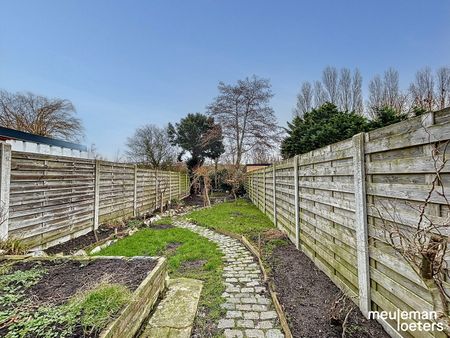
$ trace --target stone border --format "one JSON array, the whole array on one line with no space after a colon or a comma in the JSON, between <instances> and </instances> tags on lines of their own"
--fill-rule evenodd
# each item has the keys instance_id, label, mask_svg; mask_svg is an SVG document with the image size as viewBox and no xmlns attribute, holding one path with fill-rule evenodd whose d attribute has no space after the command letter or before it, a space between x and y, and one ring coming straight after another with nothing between
<instances>
[{"instance_id":1,"label":"stone border","mask_svg":"<svg viewBox=\"0 0 450 338\"><path fill-rule=\"evenodd\" d=\"M108 325L100 334L99 338L128 338L134 336L140 329L144 321L148 316L155 305L161 293L166 289L167 267L167 261L165 257L160 257L156 266L133 293L131 301L121 312L118 318ZM146 258L144 257L133 257L136 258Z\"/></svg>"},{"instance_id":2,"label":"stone border","mask_svg":"<svg viewBox=\"0 0 450 338\"><path fill-rule=\"evenodd\" d=\"M269 292L271 296L274 306L279 318L281 326L285 334L286 338L294 338L290 330L286 316L277 296L277 292L275 290L275 286L272 280L268 275L260 255L258 251L244 235L239 235L218 229L213 229L222 234L233 238L240 241L257 259L264 278L264 282L268 285Z\"/></svg>"},{"instance_id":3,"label":"stone border","mask_svg":"<svg viewBox=\"0 0 450 338\"><path fill-rule=\"evenodd\" d=\"M246 237L242 235L241 241L253 254L253 255L257 257L260 267L262 271L270 293L275 309L276 310L282 327L286 337L289 338L294 338L290 330L286 316L277 296L277 292L275 290L275 286L272 279L268 277L268 275L266 271L258 250L251 244Z\"/></svg>"},{"instance_id":4,"label":"stone border","mask_svg":"<svg viewBox=\"0 0 450 338\"><path fill-rule=\"evenodd\" d=\"M167 268L168 264L166 258L162 257L136 256L132 257L114 256L97 256L93 257L79 256L61 256L33 257L28 255L18 256L2 256L0 261L11 260L11 264L5 263L8 265L12 265L18 262L26 259L30 261L57 260L69 260L86 261L116 259L148 259L157 260L157 264L132 294L130 303L125 306L120 312L117 318L109 324L99 335L100 338L128 338L134 336L140 329L144 321L148 316L155 305L158 299L167 287L166 280L168 275Z\"/></svg>"},{"instance_id":5,"label":"stone border","mask_svg":"<svg viewBox=\"0 0 450 338\"><path fill-rule=\"evenodd\" d=\"M216 243L224 254L224 259L225 264L223 276L226 288L222 296L225 300L221 307L227 310L225 316L219 320L218 329L224 329L224 337L241 337L245 335L251 337L285 337L284 330L279 324L279 315L271 300L270 292L267 281L268 279L266 271L255 261L255 255L242 240L241 236L223 231L209 228L193 223L188 219L178 219L173 225L188 229L203 236ZM260 262L260 257L256 256Z\"/></svg>"}]
</instances>

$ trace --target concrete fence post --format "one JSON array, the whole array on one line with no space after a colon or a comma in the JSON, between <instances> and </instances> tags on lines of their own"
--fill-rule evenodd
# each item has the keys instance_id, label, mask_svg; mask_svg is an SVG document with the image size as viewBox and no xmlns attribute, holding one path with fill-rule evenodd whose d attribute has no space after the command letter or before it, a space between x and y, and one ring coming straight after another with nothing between
<instances>
[{"instance_id":1,"label":"concrete fence post","mask_svg":"<svg viewBox=\"0 0 450 338\"><path fill-rule=\"evenodd\" d=\"M94 183L94 230L98 229L99 225L99 206L100 186L100 160L95 160L95 164Z\"/></svg>"},{"instance_id":2,"label":"concrete fence post","mask_svg":"<svg viewBox=\"0 0 450 338\"><path fill-rule=\"evenodd\" d=\"M263 211L265 215L266 213L266 168L264 168L263 175Z\"/></svg>"},{"instance_id":3,"label":"concrete fence post","mask_svg":"<svg viewBox=\"0 0 450 338\"><path fill-rule=\"evenodd\" d=\"M138 216L137 199L137 183L138 169L136 163L134 166L134 185L133 204L133 216L136 217Z\"/></svg>"},{"instance_id":4,"label":"concrete fence post","mask_svg":"<svg viewBox=\"0 0 450 338\"><path fill-rule=\"evenodd\" d=\"M158 176L158 172L156 168L154 172L155 184L155 209L159 208L158 207L159 191Z\"/></svg>"},{"instance_id":5,"label":"concrete fence post","mask_svg":"<svg viewBox=\"0 0 450 338\"><path fill-rule=\"evenodd\" d=\"M11 145L3 142L1 142L0 149L1 152L0 157L0 216L0 240L4 240L8 239L9 225L9 208L10 188L11 166Z\"/></svg>"},{"instance_id":6,"label":"concrete fence post","mask_svg":"<svg viewBox=\"0 0 450 338\"><path fill-rule=\"evenodd\" d=\"M366 196L365 171L365 156L364 143L365 133L361 133L353 136L353 141L354 153L353 158L354 180L355 202L355 226L356 234L357 256L358 279L359 293L359 306L362 313L367 317L371 307L370 284L369 253L367 213Z\"/></svg>"},{"instance_id":7,"label":"concrete fence post","mask_svg":"<svg viewBox=\"0 0 450 338\"><path fill-rule=\"evenodd\" d=\"M178 172L178 198L181 199L182 197L182 173L180 172Z\"/></svg>"},{"instance_id":8,"label":"concrete fence post","mask_svg":"<svg viewBox=\"0 0 450 338\"><path fill-rule=\"evenodd\" d=\"M253 174L250 174L250 198L253 203L254 201L254 197L253 182Z\"/></svg>"},{"instance_id":9,"label":"concrete fence post","mask_svg":"<svg viewBox=\"0 0 450 338\"><path fill-rule=\"evenodd\" d=\"M172 172L169 171L168 173L169 177L169 195L168 204L170 204L172 199Z\"/></svg>"},{"instance_id":10,"label":"concrete fence post","mask_svg":"<svg viewBox=\"0 0 450 338\"><path fill-rule=\"evenodd\" d=\"M295 227L296 243L295 243L298 250L300 247L300 227L299 206L299 191L298 170L298 156L297 154L294 158L294 197L295 219Z\"/></svg>"},{"instance_id":11,"label":"concrete fence post","mask_svg":"<svg viewBox=\"0 0 450 338\"><path fill-rule=\"evenodd\" d=\"M277 212L276 193L276 166L274 162L273 167L273 222L276 228L277 226L278 228L277 216Z\"/></svg>"}]
</instances>

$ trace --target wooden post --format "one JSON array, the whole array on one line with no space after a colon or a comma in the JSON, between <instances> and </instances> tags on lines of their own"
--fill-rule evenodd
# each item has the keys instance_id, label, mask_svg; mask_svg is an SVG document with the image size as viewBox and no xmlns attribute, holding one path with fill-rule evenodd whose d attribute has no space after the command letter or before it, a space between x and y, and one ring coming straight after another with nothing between
<instances>
[{"instance_id":1,"label":"wooden post","mask_svg":"<svg viewBox=\"0 0 450 338\"><path fill-rule=\"evenodd\" d=\"M362 313L368 318L369 311L371 310L370 283L370 279L368 239L367 209L366 200L365 171L365 158L364 141L365 133L361 133L353 136L353 141L354 153L353 158L354 180L355 202L355 226L356 234L357 256L358 279L359 293L359 306Z\"/></svg>"},{"instance_id":2,"label":"wooden post","mask_svg":"<svg viewBox=\"0 0 450 338\"><path fill-rule=\"evenodd\" d=\"M295 243L298 250L300 247L300 228L299 207L299 192L298 171L298 156L297 154L294 158L294 196L295 218L295 227L296 243Z\"/></svg>"},{"instance_id":3,"label":"wooden post","mask_svg":"<svg viewBox=\"0 0 450 338\"><path fill-rule=\"evenodd\" d=\"M11 145L3 142L1 142L0 149L1 152L0 157L0 210L1 214L0 215L2 223L0 225L0 240L4 240L8 239L9 225L9 208L10 188L11 166Z\"/></svg>"},{"instance_id":4,"label":"wooden post","mask_svg":"<svg viewBox=\"0 0 450 338\"><path fill-rule=\"evenodd\" d=\"M276 194L276 166L274 162L273 167L273 222L276 228L278 226L277 217L277 213Z\"/></svg>"},{"instance_id":5,"label":"wooden post","mask_svg":"<svg viewBox=\"0 0 450 338\"><path fill-rule=\"evenodd\" d=\"M95 165L94 186L94 230L98 229L99 223L99 203L100 183L100 160L95 160Z\"/></svg>"},{"instance_id":6,"label":"wooden post","mask_svg":"<svg viewBox=\"0 0 450 338\"><path fill-rule=\"evenodd\" d=\"M138 216L137 203L137 175L138 169L137 171L137 166L135 163L134 168L134 187L133 204L133 213L134 217L136 217Z\"/></svg>"}]
</instances>

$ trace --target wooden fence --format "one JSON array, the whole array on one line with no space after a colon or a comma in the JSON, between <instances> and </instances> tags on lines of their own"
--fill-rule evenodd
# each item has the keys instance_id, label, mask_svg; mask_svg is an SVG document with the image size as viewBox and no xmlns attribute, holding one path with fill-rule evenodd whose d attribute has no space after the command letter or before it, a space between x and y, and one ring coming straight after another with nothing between
<instances>
[{"instance_id":1,"label":"wooden fence","mask_svg":"<svg viewBox=\"0 0 450 338\"><path fill-rule=\"evenodd\" d=\"M141 214L151 211L173 199L181 199L189 193L189 177L184 173L143 169L134 165L96 160L37 154L11 151L10 145L1 142L0 167L0 197L3 209L0 238L19 238L32 247L37 248L45 248L87 233L103 222Z\"/></svg>"},{"instance_id":2,"label":"wooden fence","mask_svg":"<svg viewBox=\"0 0 450 338\"><path fill-rule=\"evenodd\" d=\"M356 302L366 316L372 311L430 311L434 310L432 297L424 281L386 239L387 231L386 222L407 230L417 226L424 202L432 188L432 183L436 176L435 160L437 155L439 166L445 155L436 153L432 156L433 149L442 149L450 138L450 109L445 109L366 133L359 134L350 139L286 160L248 174L246 186L250 198L256 206L270 217L276 225L286 233L294 244L314 261L317 266L329 276L331 280ZM434 191L425 210L425 220L446 226L442 234L448 236L450 210L445 199ZM396 337L438 337L445 336L442 332L412 331L402 331L397 320L379 319L389 334ZM444 188L450 191L450 165L445 164L440 172ZM444 281L444 287L449 290L448 283ZM445 151L449 155L450 145Z\"/></svg>"}]
</instances>

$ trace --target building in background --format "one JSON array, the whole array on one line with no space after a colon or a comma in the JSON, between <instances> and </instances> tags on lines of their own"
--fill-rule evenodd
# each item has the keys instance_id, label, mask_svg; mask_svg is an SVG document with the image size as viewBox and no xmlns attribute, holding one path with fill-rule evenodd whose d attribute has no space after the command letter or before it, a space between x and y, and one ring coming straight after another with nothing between
<instances>
[{"instance_id":1,"label":"building in background","mask_svg":"<svg viewBox=\"0 0 450 338\"><path fill-rule=\"evenodd\" d=\"M86 146L74 143L42 136L16 130L3 127L0 127L0 141L3 141L11 145L12 150L15 151L62 156L82 158L89 158L91 157Z\"/></svg>"}]
</instances>

